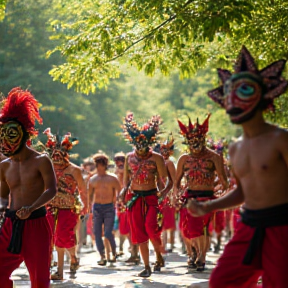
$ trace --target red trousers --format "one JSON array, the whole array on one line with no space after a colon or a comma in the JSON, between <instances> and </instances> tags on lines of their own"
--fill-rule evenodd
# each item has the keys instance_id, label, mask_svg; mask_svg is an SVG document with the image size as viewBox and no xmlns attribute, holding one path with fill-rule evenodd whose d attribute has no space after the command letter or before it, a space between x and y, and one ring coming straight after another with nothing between
<instances>
[{"instance_id":1,"label":"red trousers","mask_svg":"<svg viewBox=\"0 0 288 288\"><path fill-rule=\"evenodd\" d=\"M52 231L48 222L47 217L43 217L35 219L26 220L22 236L22 248L20 254L12 254L7 251L12 233L12 222L10 218L6 218L0 232L0 288L13 288L13 282L10 278L12 272L18 268L23 261L24 261L29 272L31 284L31 288L48 288L50 283L50 275L51 251Z\"/></svg>"},{"instance_id":2,"label":"red trousers","mask_svg":"<svg viewBox=\"0 0 288 288\"><path fill-rule=\"evenodd\" d=\"M188 213L187 208L182 208L180 211L180 221L179 226L185 238L191 239L199 237L203 235L205 235L205 229L208 229L209 224L211 217L211 213L205 215L200 217L195 217Z\"/></svg>"},{"instance_id":3,"label":"red trousers","mask_svg":"<svg viewBox=\"0 0 288 288\"><path fill-rule=\"evenodd\" d=\"M261 286L257 286L257 280L262 275L263 288L287 288L288 286L287 274L288 268L288 246L287 242L288 236L288 225L284 226L278 226L266 228L265 236L261 253L262 259L262 263L259 263L259 257L255 257L251 265L243 265L242 262L255 230L239 221L235 235L233 237L226 246L222 255L219 259L217 265L212 272L210 279L210 288L248 288L261 287Z\"/></svg>"},{"instance_id":4,"label":"red trousers","mask_svg":"<svg viewBox=\"0 0 288 288\"><path fill-rule=\"evenodd\" d=\"M119 224L119 231L121 235L126 235L130 233L130 228L128 219L128 215L127 211L123 211L125 212L121 212L118 214Z\"/></svg>"},{"instance_id":5,"label":"red trousers","mask_svg":"<svg viewBox=\"0 0 288 288\"><path fill-rule=\"evenodd\" d=\"M167 205L165 205L162 210L163 216L162 230L170 230L168 229L175 230L176 228L175 211L175 207L171 207Z\"/></svg>"},{"instance_id":6,"label":"red trousers","mask_svg":"<svg viewBox=\"0 0 288 288\"><path fill-rule=\"evenodd\" d=\"M209 232L210 234L214 231L213 230L218 234L222 232L224 230L225 226L225 211L217 211L213 213L212 220L210 223L209 228Z\"/></svg>"},{"instance_id":7,"label":"red trousers","mask_svg":"<svg viewBox=\"0 0 288 288\"><path fill-rule=\"evenodd\" d=\"M133 244L140 244L148 241L149 239L161 245L161 237L160 239L161 230L158 225L157 220L157 214L159 210L158 203L158 199L156 195L149 195L151 196L140 197L136 200L132 207L128 211L128 217L131 231L131 240Z\"/></svg>"},{"instance_id":8,"label":"red trousers","mask_svg":"<svg viewBox=\"0 0 288 288\"><path fill-rule=\"evenodd\" d=\"M72 210L68 209L58 209L58 215L55 219L55 216L49 210L47 216L49 220L51 227L54 227L54 235L53 237L55 246L61 248L66 248L68 249L73 247L77 244L76 233L76 226L79 219L79 215L74 213ZM55 222L56 219L56 224Z\"/></svg>"}]
</instances>

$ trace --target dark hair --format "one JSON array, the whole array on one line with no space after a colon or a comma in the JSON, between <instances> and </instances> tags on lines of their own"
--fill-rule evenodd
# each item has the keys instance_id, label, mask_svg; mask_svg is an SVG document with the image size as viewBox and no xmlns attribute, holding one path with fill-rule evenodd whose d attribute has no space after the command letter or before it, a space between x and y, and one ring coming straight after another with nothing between
<instances>
[{"instance_id":1,"label":"dark hair","mask_svg":"<svg viewBox=\"0 0 288 288\"><path fill-rule=\"evenodd\" d=\"M114 161L120 161L125 162L125 156L115 156L114 159Z\"/></svg>"},{"instance_id":2,"label":"dark hair","mask_svg":"<svg viewBox=\"0 0 288 288\"><path fill-rule=\"evenodd\" d=\"M97 168L97 164L100 164L107 167L106 168L108 167L108 162L109 158L108 157L105 153L101 152L96 153L93 157L94 162L95 162Z\"/></svg>"}]
</instances>

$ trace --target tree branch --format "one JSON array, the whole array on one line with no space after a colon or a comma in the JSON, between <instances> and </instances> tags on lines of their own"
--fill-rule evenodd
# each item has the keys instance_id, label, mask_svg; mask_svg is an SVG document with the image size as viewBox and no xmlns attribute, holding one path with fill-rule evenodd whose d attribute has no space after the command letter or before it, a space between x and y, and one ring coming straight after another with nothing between
<instances>
[{"instance_id":1,"label":"tree branch","mask_svg":"<svg viewBox=\"0 0 288 288\"><path fill-rule=\"evenodd\" d=\"M145 39L149 38L150 37L158 30L162 27L174 20L177 16L177 14L173 14L175 15L168 17L170 18L166 20L156 27L151 30L150 32L128 46L122 53L104 62L106 63L111 62L121 57L130 49L137 44ZM185 8L195 0L189 0L183 5L182 9Z\"/></svg>"}]
</instances>

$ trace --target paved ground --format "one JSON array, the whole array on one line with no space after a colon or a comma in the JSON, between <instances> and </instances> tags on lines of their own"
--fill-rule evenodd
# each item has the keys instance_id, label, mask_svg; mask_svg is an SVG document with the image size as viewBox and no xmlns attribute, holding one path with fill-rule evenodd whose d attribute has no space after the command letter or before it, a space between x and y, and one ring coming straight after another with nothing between
<instances>
[{"instance_id":1,"label":"paved ground","mask_svg":"<svg viewBox=\"0 0 288 288\"><path fill-rule=\"evenodd\" d=\"M128 265L124 263L129 255L124 255L117 263L103 267L97 265L98 253L90 248L82 249L80 267L75 275L68 273L69 269L69 264L65 264L64 277L64 281L51 281L51 288L69 287L74 288L110 288L114 287L131 288L153 287L162 288L175 288L180 287L207 288L209 276L219 256L219 255L209 251L206 264L207 268L204 272L199 272L193 271L187 272L186 265L187 256L180 254L180 244L173 253L166 254L166 266L159 272L153 273L150 278L144 279L136 276L143 268L143 263L137 266L133 265ZM12 276L15 288L26 288L30 287L30 283L28 274L24 264L20 268L15 271ZM151 262L155 259L153 254L151 254Z\"/></svg>"}]
</instances>

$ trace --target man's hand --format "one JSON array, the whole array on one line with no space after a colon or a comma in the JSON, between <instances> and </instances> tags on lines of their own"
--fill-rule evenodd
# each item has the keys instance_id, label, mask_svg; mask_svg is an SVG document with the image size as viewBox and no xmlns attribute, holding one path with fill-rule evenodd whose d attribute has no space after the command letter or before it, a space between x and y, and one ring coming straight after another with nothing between
<instances>
[{"instance_id":1,"label":"man's hand","mask_svg":"<svg viewBox=\"0 0 288 288\"><path fill-rule=\"evenodd\" d=\"M207 203L203 202L199 202L193 199L189 199L186 206L189 213L190 214L195 217L203 216L204 215L208 213L207 208Z\"/></svg>"},{"instance_id":2,"label":"man's hand","mask_svg":"<svg viewBox=\"0 0 288 288\"><path fill-rule=\"evenodd\" d=\"M120 202L125 203L125 198L127 190L127 188L126 187L122 188L122 189L119 194L117 198L117 202Z\"/></svg>"},{"instance_id":3,"label":"man's hand","mask_svg":"<svg viewBox=\"0 0 288 288\"><path fill-rule=\"evenodd\" d=\"M32 212L32 210L31 206L23 206L23 207L19 209L16 213L16 214L18 217L18 218L23 220L28 218L31 214Z\"/></svg>"},{"instance_id":4,"label":"man's hand","mask_svg":"<svg viewBox=\"0 0 288 288\"><path fill-rule=\"evenodd\" d=\"M88 210L87 206L84 206L80 214L83 215L85 215L89 213Z\"/></svg>"}]
</instances>

